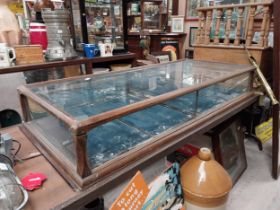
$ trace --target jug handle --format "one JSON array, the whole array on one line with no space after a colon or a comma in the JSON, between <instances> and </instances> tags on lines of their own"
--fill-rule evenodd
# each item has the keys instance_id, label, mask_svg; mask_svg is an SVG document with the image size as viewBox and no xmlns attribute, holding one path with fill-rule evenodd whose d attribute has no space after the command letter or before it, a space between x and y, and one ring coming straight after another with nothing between
<instances>
[{"instance_id":1,"label":"jug handle","mask_svg":"<svg viewBox=\"0 0 280 210\"><path fill-rule=\"evenodd\" d=\"M98 55L99 49L94 49L94 54L96 57L97 53Z\"/></svg>"},{"instance_id":2,"label":"jug handle","mask_svg":"<svg viewBox=\"0 0 280 210\"><path fill-rule=\"evenodd\" d=\"M9 52L12 52L13 53L13 57L9 59L11 60L9 61L14 61L16 59L16 55L15 50L14 48L8 48Z\"/></svg>"}]
</instances>

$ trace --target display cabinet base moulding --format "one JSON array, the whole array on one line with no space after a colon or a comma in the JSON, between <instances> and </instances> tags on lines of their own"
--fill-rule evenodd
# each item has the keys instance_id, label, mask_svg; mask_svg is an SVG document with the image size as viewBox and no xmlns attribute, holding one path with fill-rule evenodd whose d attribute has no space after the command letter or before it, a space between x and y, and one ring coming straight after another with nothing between
<instances>
[{"instance_id":1,"label":"display cabinet base moulding","mask_svg":"<svg viewBox=\"0 0 280 210\"><path fill-rule=\"evenodd\" d=\"M254 71L253 66L224 64L186 60L137 68L126 71L107 73L93 76L89 75L55 81L23 86L19 88L19 92L25 121L22 127L24 132L40 150L51 163L73 187L82 190L92 187L98 190L135 170L140 166L157 158L163 157L186 143L186 138L200 131L206 131L217 125L223 119L234 114L252 103L257 98L252 89L252 79Z\"/></svg>"}]
</instances>

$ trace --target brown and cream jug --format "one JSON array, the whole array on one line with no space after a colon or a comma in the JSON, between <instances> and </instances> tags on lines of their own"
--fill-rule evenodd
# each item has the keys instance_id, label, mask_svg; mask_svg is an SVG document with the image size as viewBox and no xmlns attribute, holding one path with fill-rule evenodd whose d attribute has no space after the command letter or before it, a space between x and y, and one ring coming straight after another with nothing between
<instances>
[{"instance_id":1,"label":"brown and cream jug","mask_svg":"<svg viewBox=\"0 0 280 210\"><path fill-rule=\"evenodd\" d=\"M225 210L226 202L230 191L232 187L232 183L231 179L229 175L223 167L216 161L212 159L210 150L206 148L201 148L198 155L193 157L184 164L181 168L181 181L184 193L185 207L188 210Z\"/></svg>"}]
</instances>

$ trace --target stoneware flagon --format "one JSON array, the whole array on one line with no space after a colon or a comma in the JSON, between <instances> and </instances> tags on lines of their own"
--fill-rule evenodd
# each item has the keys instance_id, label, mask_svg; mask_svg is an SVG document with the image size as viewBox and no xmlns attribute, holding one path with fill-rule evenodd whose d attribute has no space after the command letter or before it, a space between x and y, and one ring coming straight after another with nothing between
<instances>
[{"instance_id":1,"label":"stoneware flagon","mask_svg":"<svg viewBox=\"0 0 280 210\"><path fill-rule=\"evenodd\" d=\"M229 175L223 167L216 161L211 158L211 151L207 148L201 148L197 156L193 157L184 164L181 168L181 180L184 193L185 205L186 210L225 210L225 205L230 191L232 187L232 181Z\"/></svg>"}]
</instances>

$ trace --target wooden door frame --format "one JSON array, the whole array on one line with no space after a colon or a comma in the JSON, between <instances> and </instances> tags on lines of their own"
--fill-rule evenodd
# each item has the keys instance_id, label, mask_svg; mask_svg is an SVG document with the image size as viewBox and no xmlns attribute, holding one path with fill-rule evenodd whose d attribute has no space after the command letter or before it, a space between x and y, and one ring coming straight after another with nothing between
<instances>
[{"instance_id":1,"label":"wooden door frame","mask_svg":"<svg viewBox=\"0 0 280 210\"><path fill-rule=\"evenodd\" d=\"M275 8L280 8L280 1L274 1L273 5L274 11L274 42L273 63L273 89L277 99L279 100L279 83L280 77L279 73L280 63L280 55L279 51L280 39L279 34L280 36L280 14L278 10ZM272 174L273 178L278 179L279 173L279 105L275 105L273 108L273 136L272 157Z\"/></svg>"}]
</instances>

